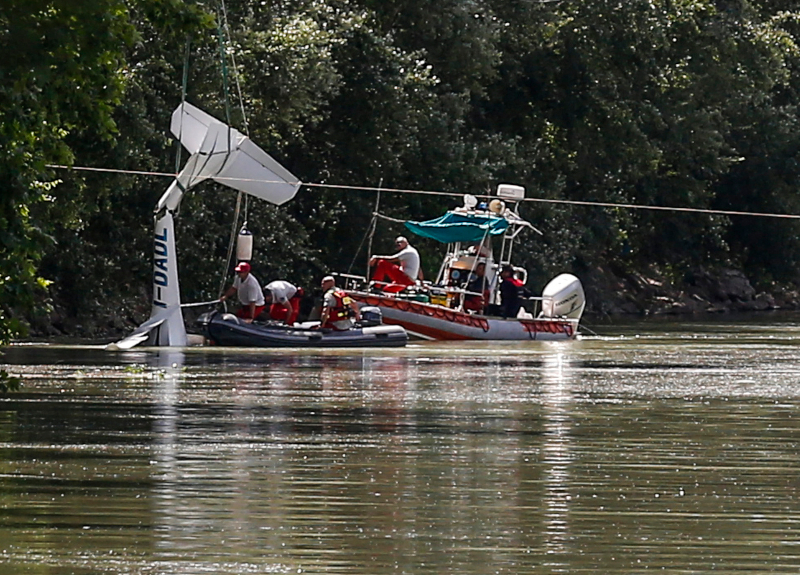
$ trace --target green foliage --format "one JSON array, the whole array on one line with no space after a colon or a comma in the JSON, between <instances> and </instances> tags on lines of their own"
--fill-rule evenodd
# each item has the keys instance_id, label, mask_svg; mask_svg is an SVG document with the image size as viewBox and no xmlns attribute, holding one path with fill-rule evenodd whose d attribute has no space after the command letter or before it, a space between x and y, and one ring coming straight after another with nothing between
<instances>
[{"instance_id":1,"label":"green foliage","mask_svg":"<svg viewBox=\"0 0 800 576\"><path fill-rule=\"evenodd\" d=\"M20 389L22 384L20 377L11 376L5 369L0 369L0 393L6 393L12 391L16 391Z\"/></svg>"},{"instance_id":2,"label":"green foliage","mask_svg":"<svg viewBox=\"0 0 800 576\"><path fill-rule=\"evenodd\" d=\"M25 327L14 318L41 308L47 283L39 274L38 266L43 253L52 243L54 229L75 224L81 201L81 196L64 191L49 164L70 164L74 158L66 138L88 127L101 138L109 139L116 129L112 115L124 85L120 47L132 41L134 32L127 19L127 12L121 1L111 0L83 3L64 0L32 0L25 2L6 2L0 5L0 49L4 56L0 71L0 177L4 188L0 201L0 345L23 333Z\"/></svg>"},{"instance_id":3,"label":"green foliage","mask_svg":"<svg viewBox=\"0 0 800 576\"><path fill-rule=\"evenodd\" d=\"M134 324L149 310L147 291L152 267L152 210L157 200L169 184L169 177L139 175L80 173L71 177L60 188L81 199L77 216L72 223L53 232L56 243L45 255L40 270L57 283L56 302L67 318L81 318L86 326L94 319L117 315ZM178 1L145 0L132 3L129 15L136 28L136 41L124 47L124 66L120 71L125 81L125 91L113 117L117 130L113 141L103 141L93 125L87 126L78 137L69 139L72 150L83 166L99 166L127 171L170 173L175 171L175 144L168 136L169 119L174 108L180 101L186 43L212 53L215 45L213 16L201 8ZM59 316L57 328L69 333L72 325ZM195 89L206 90L206 82L196 81ZM87 289L87 279L91 279L91 289Z\"/></svg>"},{"instance_id":4,"label":"green foliage","mask_svg":"<svg viewBox=\"0 0 800 576\"><path fill-rule=\"evenodd\" d=\"M170 182L163 176L54 171L47 164L74 164L170 174L187 158L168 133L170 114L180 101L186 74L186 100L237 126L305 182L355 187L350 189L305 186L293 201L279 208L250 200L246 218L256 238L255 273L263 283L280 276L311 287L328 271L363 268L366 232L375 206L375 193L355 190L358 186L484 193L500 182L519 183L541 198L797 214L800 83L800 10L789 0L616 0L537 2L514 0L228 0L224 19L220 3L163 0L100 0L92 3L36 0L0 4L0 45L7 56L0 65L0 172L5 190L0 196L0 344L23 334L21 319L47 313L51 304L73 319L118 314L135 323L147 315L152 252L152 208ZM793 281L800 256L800 230L794 221L531 204L521 209L546 235L525 237L520 256L543 284L552 273L611 262L629 270L653 264L675 271L713 262L738 264L765 280ZM225 275L236 192L204 183L185 198L177 226L184 300L213 299ZM383 193L380 211L396 218L429 218L458 203L449 198ZM372 251L384 252L402 227L379 224ZM436 248L420 240L428 276ZM221 73L219 38L224 41L226 84Z\"/></svg>"}]
</instances>

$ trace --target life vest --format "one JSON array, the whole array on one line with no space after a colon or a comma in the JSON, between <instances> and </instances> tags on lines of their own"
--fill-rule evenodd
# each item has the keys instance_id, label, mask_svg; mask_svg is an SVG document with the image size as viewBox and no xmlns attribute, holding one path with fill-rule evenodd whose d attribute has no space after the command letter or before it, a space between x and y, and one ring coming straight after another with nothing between
<instances>
[{"instance_id":1,"label":"life vest","mask_svg":"<svg viewBox=\"0 0 800 576\"><path fill-rule=\"evenodd\" d=\"M336 301L336 305L330 309L329 321L339 321L344 319L351 318L355 316L352 306L350 305L353 301L347 294L340 290L333 289L329 291L334 297Z\"/></svg>"}]
</instances>

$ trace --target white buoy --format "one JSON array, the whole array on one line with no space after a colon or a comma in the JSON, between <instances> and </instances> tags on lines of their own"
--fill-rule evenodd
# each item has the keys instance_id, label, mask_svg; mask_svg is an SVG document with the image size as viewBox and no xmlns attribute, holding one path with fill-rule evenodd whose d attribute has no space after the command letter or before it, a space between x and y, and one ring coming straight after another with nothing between
<instances>
[{"instance_id":1,"label":"white buoy","mask_svg":"<svg viewBox=\"0 0 800 576\"><path fill-rule=\"evenodd\" d=\"M253 248L253 234L247 229L246 224L240 230L237 239L237 262L246 261L248 262L252 260Z\"/></svg>"}]
</instances>

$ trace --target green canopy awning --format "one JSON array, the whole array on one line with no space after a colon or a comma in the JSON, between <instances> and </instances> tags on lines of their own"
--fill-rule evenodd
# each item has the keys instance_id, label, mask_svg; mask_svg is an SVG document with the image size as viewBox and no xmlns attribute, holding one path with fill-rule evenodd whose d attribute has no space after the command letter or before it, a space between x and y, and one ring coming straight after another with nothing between
<instances>
[{"instance_id":1,"label":"green canopy awning","mask_svg":"<svg viewBox=\"0 0 800 576\"><path fill-rule=\"evenodd\" d=\"M405 226L412 232L420 236L431 238L443 243L464 242L480 242L484 237L500 235L508 228L509 224L505 218L495 215L487 216L459 213L450 211L438 218L424 222L406 221Z\"/></svg>"}]
</instances>

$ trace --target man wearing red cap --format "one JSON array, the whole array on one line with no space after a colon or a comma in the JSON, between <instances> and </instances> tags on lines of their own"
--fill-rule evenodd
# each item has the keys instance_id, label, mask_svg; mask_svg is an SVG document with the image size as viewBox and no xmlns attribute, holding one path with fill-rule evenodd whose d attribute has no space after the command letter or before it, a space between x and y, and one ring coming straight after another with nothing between
<instances>
[{"instance_id":1,"label":"man wearing red cap","mask_svg":"<svg viewBox=\"0 0 800 576\"><path fill-rule=\"evenodd\" d=\"M245 262L240 262L235 269L237 276L234 280L233 285L220 297L220 301L224 301L235 293L237 293L242 306L236 315L243 319L246 323L250 323L262 313L265 308L265 301L261 287L256 278L250 273L251 267L249 263Z\"/></svg>"}]
</instances>

